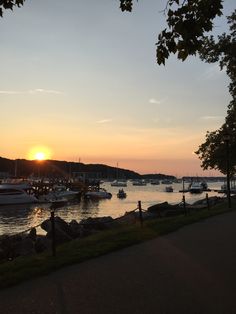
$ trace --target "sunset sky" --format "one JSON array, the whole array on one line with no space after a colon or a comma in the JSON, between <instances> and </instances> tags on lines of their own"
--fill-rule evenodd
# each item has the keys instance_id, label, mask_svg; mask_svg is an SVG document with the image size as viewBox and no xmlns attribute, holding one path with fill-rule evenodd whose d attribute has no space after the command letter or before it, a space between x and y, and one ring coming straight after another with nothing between
<instances>
[{"instance_id":1,"label":"sunset sky","mask_svg":"<svg viewBox=\"0 0 236 314\"><path fill-rule=\"evenodd\" d=\"M220 127L223 122L230 99L227 87L229 82L225 72L220 71L217 64L205 64L196 57L192 57L183 63L172 56L167 62L166 66L157 66L155 58L155 45L159 31L165 27L165 17L161 12L165 7L166 1L149 0L136 2L132 13L122 13L119 8L119 1L111 0L67 0L27 0L24 7L5 13L0 21L1 63L0 90L1 118L0 130L1 134L0 156L13 159L18 158L33 159L37 151L43 151L48 159L53 159L87 163L101 163L128 169L143 173L163 173L177 175L202 175L200 162L194 152L203 141L207 130L211 131ZM215 20L215 33L221 33L227 29L225 17ZM227 16L235 9L235 0L225 0L224 10ZM204 175L214 175L214 171L206 171Z\"/></svg>"}]
</instances>

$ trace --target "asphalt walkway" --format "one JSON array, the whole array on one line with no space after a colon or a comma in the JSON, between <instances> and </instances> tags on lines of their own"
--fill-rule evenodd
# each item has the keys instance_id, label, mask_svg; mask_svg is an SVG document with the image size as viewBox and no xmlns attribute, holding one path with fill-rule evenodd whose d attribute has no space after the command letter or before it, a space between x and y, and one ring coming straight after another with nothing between
<instances>
[{"instance_id":1,"label":"asphalt walkway","mask_svg":"<svg viewBox=\"0 0 236 314\"><path fill-rule=\"evenodd\" d=\"M28 313L40 313L45 314L50 313L69 314L73 313L90 314L182 314L236 314L236 212L231 212L186 227L169 235L137 245L76 265L62 269L48 276L42 277L5 290L0 291L0 310L1 314Z\"/></svg>"}]
</instances>

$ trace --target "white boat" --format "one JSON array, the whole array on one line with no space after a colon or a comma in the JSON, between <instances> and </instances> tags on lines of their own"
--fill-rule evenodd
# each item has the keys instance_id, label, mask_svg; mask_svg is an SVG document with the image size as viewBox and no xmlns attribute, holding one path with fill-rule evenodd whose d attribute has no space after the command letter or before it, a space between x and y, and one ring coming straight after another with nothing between
<instances>
[{"instance_id":1,"label":"white boat","mask_svg":"<svg viewBox=\"0 0 236 314\"><path fill-rule=\"evenodd\" d=\"M1 186L5 188L12 188L24 190L28 190L32 189L32 187L29 181L24 180L20 179L6 179L1 181Z\"/></svg>"},{"instance_id":2,"label":"white boat","mask_svg":"<svg viewBox=\"0 0 236 314\"><path fill-rule=\"evenodd\" d=\"M89 190L89 191L85 193L85 197L89 199L110 199L112 196L112 194L108 192L104 189L100 188L100 189Z\"/></svg>"},{"instance_id":3,"label":"white boat","mask_svg":"<svg viewBox=\"0 0 236 314\"><path fill-rule=\"evenodd\" d=\"M71 201L77 198L78 196L78 192L67 189L64 185L55 185L52 191L46 194L40 196L39 199L42 202L52 202L58 200L62 200Z\"/></svg>"},{"instance_id":4,"label":"white boat","mask_svg":"<svg viewBox=\"0 0 236 314\"><path fill-rule=\"evenodd\" d=\"M165 191L168 192L173 192L173 187L171 186L166 186Z\"/></svg>"},{"instance_id":5,"label":"white boat","mask_svg":"<svg viewBox=\"0 0 236 314\"><path fill-rule=\"evenodd\" d=\"M132 184L135 186L146 186L146 184L145 180L134 180Z\"/></svg>"},{"instance_id":6,"label":"white boat","mask_svg":"<svg viewBox=\"0 0 236 314\"><path fill-rule=\"evenodd\" d=\"M126 198L127 194L126 193L123 189L120 189L117 194L117 197L120 198Z\"/></svg>"},{"instance_id":7,"label":"white boat","mask_svg":"<svg viewBox=\"0 0 236 314\"><path fill-rule=\"evenodd\" d=\"M194 182L190 184L189 188L189 192L192 193L202 193L203 191L203 187L201 183L202 182Z\"/></svg>"},{"instance_id":8,"label":"white boat","mask_svg":"<svg viewBox=\"0 0 236 314\"><path fill-rule=\"evenodd\" d=\"M13 187L5 187L4 185L0 185L0 205L15 204L27 204L39 202L35 196L29 194L22 189L18 189Z\"/></svg>"},{"instance_id":9,"label":"white boat","mask_svg":"<svg viewBox=\"0 0 236 314\"><path fill-rule=\"evenodd\" d=\"M122 187L127 187L127 185L126 181L117 180L113 180L115 181L111 182L111 186Z\"/></svg>"}]
</instances>

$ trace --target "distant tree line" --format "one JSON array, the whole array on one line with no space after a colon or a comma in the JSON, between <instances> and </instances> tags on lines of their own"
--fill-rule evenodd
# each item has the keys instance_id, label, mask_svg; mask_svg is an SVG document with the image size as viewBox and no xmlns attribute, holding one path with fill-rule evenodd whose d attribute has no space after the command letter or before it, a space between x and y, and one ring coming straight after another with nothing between
<instances>
[{"instance_id":1,"label":"distant tree line","mask_svg":"<svg viewBox=\"0 0 236 314\"><path fill-rule=\"evenodd\" d=\"M31 175L36 176L52 178L67 178L71 177L74 173L78 176L83 173L87 174L88 177L97 178L111 178L115 179L117 176L117 168L101 164L87 164L76 162L72 162L52 160L47 160L43 161L20 159L13 160L5 158L0 157L0 172L5 172L14 177L16 172L18 177L27 177ZM141 178L141 175L133 171L128 170L124 169L118 169L120 178L125 178L129 179L136 178Z\"/></svg>"},{"instance_id":2,"label":"distant tree line","mask_svg":"<svg viewBox=\"0 0 236 314\"><path fill-rule=\"evenodd\" d=\"M14 177L16 172L18 177L38 176L48 178L68 178L73 176L77 176L85 174L87 178L100 179L102 178L107 179L139 179L143 178L148 179L175 179L175 177L173 176L162 174L153 174L141 175L138 173L130 170L114 167L109 166L102 164L87 164L76 162L59 161L55 160L40 161L34 160L18 159L14 160L0 157L0 173L4 173L8 174L12 177Z\"/></svg>"}]
</instances>

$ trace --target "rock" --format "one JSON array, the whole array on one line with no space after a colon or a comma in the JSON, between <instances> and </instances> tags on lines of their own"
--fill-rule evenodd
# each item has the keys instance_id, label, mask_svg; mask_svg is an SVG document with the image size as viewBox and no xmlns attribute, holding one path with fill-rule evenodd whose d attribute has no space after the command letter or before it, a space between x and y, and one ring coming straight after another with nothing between
<instances>
[{"instance_id":1,"label":"rock","mask_svg":"<svg viewBox=\"0 0 236 314\"><path fill-rule=\"evenodd\" d=\"M88 235L88 233L82 224L79 224L76 220L72 220L69 224L71 234L73 237L74 238L82 237Z\"/></svg>"},{"instance_id":2,"label":"rock","mask_svg":"<svg viewBox=\"0 0 236 314\"><path fill-rule=\"evenodd\" d=\"M109 229L114 221L112 217L108 216L107 217L103 217L89 218L81 220L79 224L82 225L83 225L84 229L88 229L99 230Z\"/></svg>"},{"instance_id":3,"label":"rock","mask_svg":"<svg viewBox=\"0 0 236 314\"><path fill-rule=\"evenodd\" d=\"M207 207L207 199L205 198L200 200L199 200L193 203L191 207L194 207L192 208L199 206L201 206L201 208L206 207ZM213 196L208 198L209 205L210 207L213 206L219 202L223 199L217 196Z\"/></svg>"},{"instance_id":4,"label":"rock","mask_svg":"<svg viewBox=\"0 0 236 314\"><path fill-rule=\"evenodd\" d=\"M68 234L62 230L58 228L56 228L55 231L55 240L56 244L60 244L66 242L71 241L73 238ZM47 238L51 240L52 238L52 231L49 231L46 236Z\"/></svg>"},{"instance_id":5,"label":"rock","mask_svg":"<svg viewBox=\"0 0 236 314\"><path fill-rule=\"evenodd\" d=\"M29 237L32 241L36 241L37 235L36 228L32 228L29 233L28 235L28 239Z\"/></svg>"},{"instance_id":6,"label":"rock","mask_svg":"<svg viewBox=\"0 0 236 314\"><path fill-rule=\"evenodd\" d=\"M182 208L178 205L172 205L167 202L163 202L163 203L156 204L152 206L151 206L146 210L150 213L157 216L158 217L168 216L178 214L181 212L182 212Z\"/></svg>"},{"instance_id":7,"label":"rock","mask_svg":"<svg viewBox=\"0 0 236 314\"><path fill-rule=\"evenodd\" d=\"M131 212L127 212L122 216L118 218L115 219L115 221L119 224L135 224L137 222L138 218L137 213L133 211Z\"/></svg>"},{"instance_id":8,"label":"rock","mask_svg":"<svg viewBox=\"0 0 236 314\"><path fill-rule=\"evenodd\" d=\"M54 218L55 230L59 230L64 232L68 234L70 234L70 228L67 222L66 222L61 218L57 216ZM41 225L41 228L46 231L51 233L52 227L51 219L46 219L48 220L43 221Z\"/></svg>"},{"instance_id":9,"label":"rock","mask_svg":"<svg viewBox=\"0 0 236 314\"><path fill-rule=\"evenodd\" d=\"M47 232L51 231L52 225L51 224L51 220L49 219L46 220L41 223L41 228Z\"/></svg>"},{"instance_id":10,"label":"rock","mask_svg":"<svg viewBox=\"0 0 236 314\"><path fill-rule=\"evenodd\" d=\"M54 218L55 228L55 239L57 244L72 240L73 237L71 232L70 227L67 222L64 221L64 220L57 216L57 217ZM53 238L52 237L52 228L51 219L48 219L43 222L42 221L41 228L46 231L47 231L47 233L46 237L49 239Z\"/></svg>"}]
</instances>

